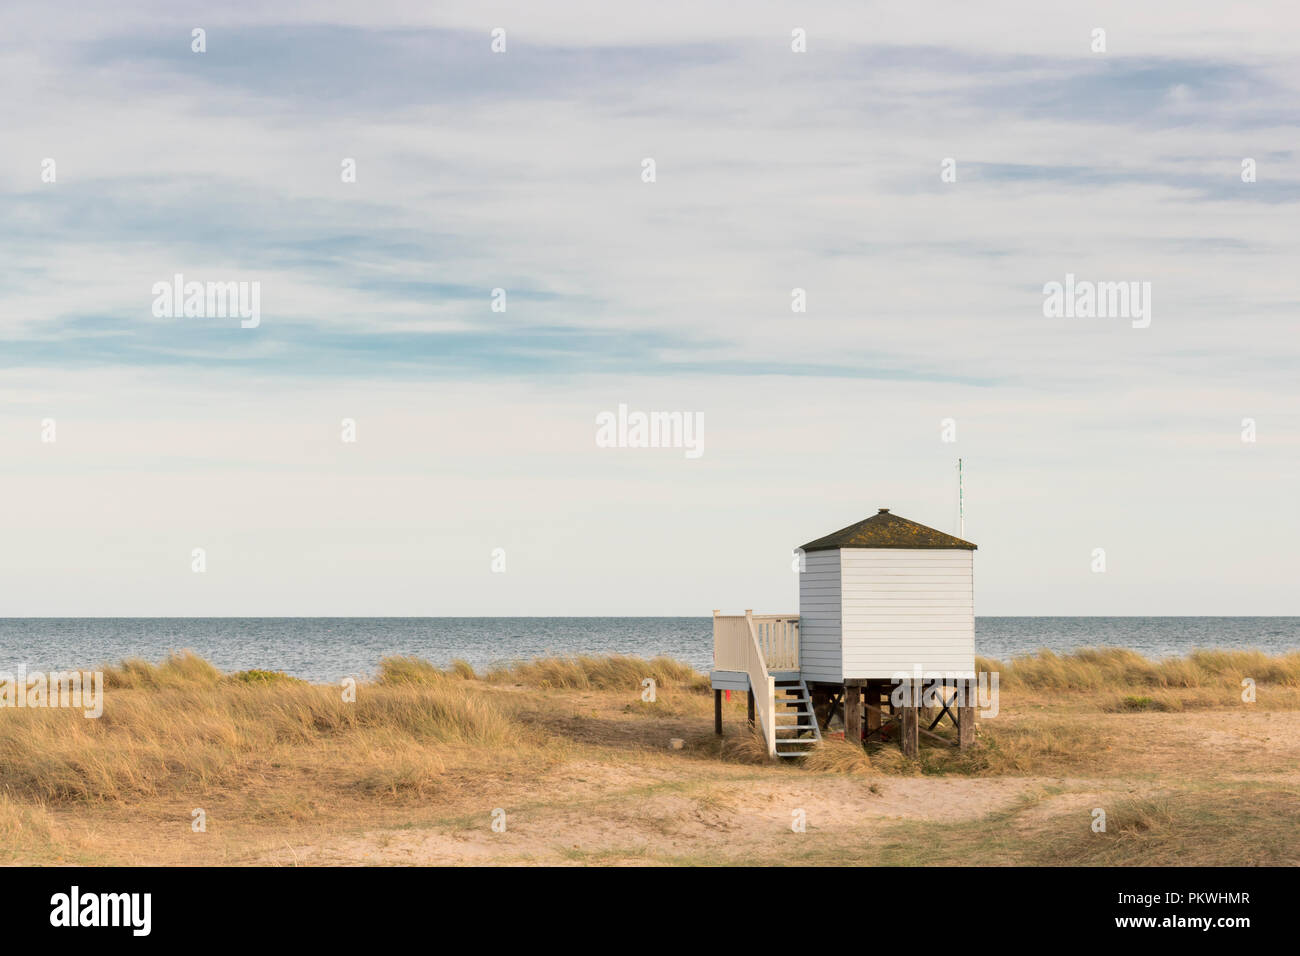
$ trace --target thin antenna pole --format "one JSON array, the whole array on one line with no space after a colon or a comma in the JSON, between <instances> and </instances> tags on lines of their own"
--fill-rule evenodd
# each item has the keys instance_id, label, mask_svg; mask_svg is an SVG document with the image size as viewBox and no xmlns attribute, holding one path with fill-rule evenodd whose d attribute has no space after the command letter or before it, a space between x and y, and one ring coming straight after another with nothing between
<instances>
[{"instance_id":1,"label":"thin antenna pole","mask_svg":"<svg viewBox=\"0 0 1300 956\"><path fill-rule=\"evenodd\" d=\"M958 465L959 487L959 536L964 538L964 495L963 474L962 459L958 458Z\"/></svg>"}]
</instances>

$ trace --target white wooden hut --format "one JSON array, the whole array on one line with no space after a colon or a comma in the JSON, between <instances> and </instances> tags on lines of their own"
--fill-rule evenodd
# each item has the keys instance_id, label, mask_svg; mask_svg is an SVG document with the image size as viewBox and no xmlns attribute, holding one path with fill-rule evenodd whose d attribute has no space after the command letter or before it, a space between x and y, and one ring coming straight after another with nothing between
<instances>
[{"instance_id":1,"label":"white wooden hut","mask_svg":"<svg viewBox=\"0 0 1300 956\"><path fill-rule=\"evenodd\" d=\"M715 730L721 734L722 694L733 689L748 692L750 720L758 722L772 756L798 756L817 741L835 709L842 709L846 739L881 739L896 732L905 752L916 753L919 733L932 734L945 713L957 729L957 743L964 747L973 742L973 688L975 677L973 571L975 544L880 509L875 515L801 546L800 614L726 616L714 611L714 650ZM919 730L920 681L938 689L941 709L926 731Z\"/></svg>"},{"instance_id":2,"label":"white wooden hut","mask_svg":"<svg viewBox=\"0 0 1300 956\"><path fill-rule=\"evenodd\" d=\"M974 678L974 627L973 560L974 544L901 517L882 507L876 515L803 545L803 571L800 576L800 670L805 681L841 684L846 680L891 679L900 673L940 672L963 678Z\"/></svg>"}]
</instances>

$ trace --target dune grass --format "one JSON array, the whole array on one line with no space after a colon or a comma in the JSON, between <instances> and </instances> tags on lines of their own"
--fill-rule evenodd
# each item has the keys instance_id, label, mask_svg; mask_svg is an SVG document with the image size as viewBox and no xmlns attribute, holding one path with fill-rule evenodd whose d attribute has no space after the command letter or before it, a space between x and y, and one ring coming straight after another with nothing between
<instances>
[{"instance_id":1,"label":"dune grass","mask_svg":"<svg viewBox=\"0 0 1300 956\"><path fill-rule=\"evenodd\" d=\"M926 741L921 747L916 762L916 767L926 774L952 773L978 776L995 776L1086 772L1094 768L1100 756L1112 746L1112 736L1093 723L1062 715L1043 715L1031 721L984 721L978 734L976 746L964 751ZM908 769L908 764L893 764L894 773ZM891 748L891 754L899 754L898 748Z\"/></svg>"},{"instance_id":2,"label":"dune grass","mask_svg":"<svg viewBox=\"0 0 1300 956\"><path fill-rule=\"evenodd\" d=\"M820 744L811 749L808 755L799 761L804 769L815 772L825 772L846 774L867 775L880 772L874 765L871 758L863 747L857 746L841 738L829 737L823 739Z\"/></svg>"},{"instance_id":3,"label":"dune grass","mask_svg":"<svg viewBox=\"0 0 1300 956\"><path fill-rule=\"evenodd\" d=\"M1296 842L1278 831L1270 814L1296 814L1276 775L1287 771L1278 762L1288 740L1272 730L1273 718L1240 699L1241 676L1255 679L1262 699L1300 707L1295 656L1203 651L1180 660L1152 662L1123 650L1031 655L980 667L1000 670L1003 714L978 723L977 746L964 752L924 737L917 758L904 757L894 742L859 748L831 734L803 760L769 761L760 735L747 731L743 694L723 703L725 735L714 736L708 678L676 660L581 656L512 664L479 675L463 660L444 669L414 656L383 659L374 680L346 701L340 687L315 686L273 670L249 670L226 675L189 652L105 667L106 698L103 716L87 720L78 709L0 709L0 861L132 862L154 859L139 838L114 844L117 826L135 821L171 834L174 860L204 851L188 830L190 808L220 806L218 829L235 821L244 828L221 852L238 857L248 838L285 842L282 835L315 827L404 827L425 813L478 821L448 828L477 827L490 807L561 814L579 802L615 836L627 832L649 849L632 855L599 843L567 845L575 861L666 860L662 834L729 832L746 818L742 810L643 804L658 777L682 792L724 786L817 793L819 779L874 795L894 787L970 786L949 776L984 777L1000 789L1019 778L1028 793L1046 781L1108 780L1088 785L1123 793L1107 806L1112 827L1100 840L1058 811L1047 824L1035 800L967 822L914 824L918 840L931 847L936 838L987 856L987 862L1188 862L1177 855L1183 840L1199 840L1198 859L1290 859ZM1213 805L1212 787L1248 773L1267 786L1240 784L1241 820ZM861 847L861 862L910 862L911 851L864 830L871 839ZM1221 743L1208 764L1192 738L1202 733ZM653 702L642 699L642 680L655 679L660 692ZM585 789L587 776L628 782ZM843 847L808 846L843 862ZM1217 712L1205 719L1179 713L1197 707ZM1160 796L1134 796L1166 780Z\"/></svg>"},{"instance_id":4,"label":"dune grass","mask_svg":"<svg viewBox=\"0 0 1300 956\"><path fill-rule=\"evenodd\" d=\"M214 787L236 788L264 776L268 768L329 776L333 785L361 793L420 794L437 789L447 768L448 747L485 755L535 751L551 743L536 721L520 719L529 701L482 686L470 664L458 660L446 672L417 657L385 657L374 682L358 686L355 702L346 701L339 688L311 685L278 671L250 670L224 675L196 654L174 653L157 664L133 658L103 669L108 702L101 718L88 721L80 711L65 709L17 709L0 713L0 793L32 801L121 801ZM665 686L698 690L704 677L687 666L668 659L578 657L525 663L495 670L489 680L542 688L616 688L633 695L647 676Z\"/></svg>"},{"instance_id":5,"label":"dune grass","mask_svg":"<svg viewBox=\"0 0 1300 956\"><path fill-rule=\"evenodd\" d=\"M583 656L543 658L491 669L486 677L489 682L514 683L546 689L596 689L603 690L638 687L645 678L652 678L658 686L686 688L703 692L709 689L708 677L686 664L667 657L658 657L648 660L642 658L618 655L602 656Z\"/></svg>"},{"instance_id":6,"label":"dune grass","mask_svg":"<svg viewBox=\"0 0 1300 956\"><path fill-rule=\"evenodd\" d=\"M229 674L227 679L247 684L260 684L289 683L306 684L305 680L289 675L282 671L275 671L259 669L250 669Z\"/></svg>"},{"instance_id":7,"label":"dune grass","mask_svg":"<svg viewBox=\"0 0 1300 956\"><path fill-rule=\"evenodd\" d=\"M1235 650L1197 650L1186 656L1153 661L1127 648L1080 649L1063 655L1045 649L1004 662L981 657L976 659L978 671L999 672L1003 689L1060 690L1103 690L1127 687L1179 689L1217 688L1241 689L1242 679L1250 678L1258 684L1292 688L1300 687L1300 653L1270 656L1257 651Z\"/></svg>"},{"instance_id":8,"label":"dune grass","mask_svg":"<svg viewBox=\"0 0 1300 956\"><path fill-rule=\"evenodd\" d=\"M536 747L541 741L515 720L515 701L474 692L440 677L435 681L392 680L359 686L355 702L346 701L338 688L311 685L270 672L245 672L227 679L194 655L173 655L158 666L130 660L106 673L107 699L103 717L87 720L78 709L22 709L0 713L0 792L27 799L52 802L122 800L207 787L239 787L273 769L325 775L334 785L372 793L423 793L435 788L445 768L447 747L500 752Z\"/></svg>"},{"instance_id":9,"label":"dune grass","mask_svg":"<svg viewBox=\"0 0 1300 956\"><path fill-rule=\"evenodd\" d=\"M598 656L584 655L538 659L495 666L480 677L469 663L460 659L454 660L448 669L442 670L426 660L411 656L385 657L380 664L379 683L389 685L404 684L436 684L449 679L471 681L480 679L492 684L508 684L554 690L606 690L639 688L645 678L651 678L661 687L683 688L702 692L709 689L708 677L687 665L667 657L651 659L620 655Z\"/></svg>"},{"instance_id":10,"label":"dune grass","mask_svg":"<svg viewBox=\"0 0 1300 956\"><path fill-rule=\"evenodd\" d=\"M50 826L48 812L42 803L25 803L16 800L7 793L0 791L0 849L8 844L28 841L34 837L39 840L47 840L50 835Z\"/></svg>"},{"instance_id":11,"label":"dune grass","mask_svg":"<svg viewBox=\"0 0 1300 956\"><path fill-rule=\"evenodd\" d=\"M496 668L481 678L462 660L445 671L418 657L385 657L374 682L360 685L355 703L346 702L337 687L313 686L277 671L251 670L225 676L199 656L183 651L156 664L132 659L103 670L111 703L99 720L86 720L79 711L26 709L0 714L0 792L39 801L118 800L192 786L235 786L271 762L304 769L344 764L334 780L363 792L418 793L432 789L445 771L448 745L491 752L534 748L559 741L548 730L548 705L494 690L504 685L550 691L616 691L628 695L623 711L643 718L708 719L708 679L687 665L667 658L580 656L534 660ZM1263 687L1300 687L1300 653L1275 657L1247 651L1198 651L1185 658L1153 662L1127 650L1107 649L1060 655L1045 651L1004 663L981 659L980 668L1000 671L1003 694L1027 691L1109 692L1095 706L1114 713L1170 712L1216 704L1201 691L1230 689L1234 695L1244 674ZM806 759L783 763L812 773L997 775L1080 770L1111 744L1108 735L1087 722L1061 715L1026 722L982 721L977 748L962 753L926 740L918 759L904 760L892 743L863 750L829 738ZM765 763L761 741L747 733L714 742L702 733L687 752L739 763ZM646 706L635 696L647 676L669 691L667 702Z\"/></svg>"},{"instance_id":12,"label":"dune grass","mask_svg":"<svg viewBox=\"0 0 1300 956\"><path fill-rule=\"evenodd\" d=\"M116 665L106 665L101 668L104 675L104 687L111 689L153 689L215 685L222 680L222 673L203 658L188 651L170 653L159 665L136 658L127 659Z\"/></svg>"},{"instance_id":13,"label":"dune grass","mask_svg":"<svg viewBox=\"0 0 1300 956\"><path fill-rule=\"evenodd\" d=\"M454 659L448 673L453 676L463 680L473 680L477 679L477 675L472 665L462 659Z\"/></svg>"},{"instance_id":14,"label":"dune grass","mask_svg":"<svg viewBox=\"0 0 1300 956\"><path fill-rule=\"evenodd\" d=\"M377 682L384 686L394 686L413 685L417 686L440 685L445 682L448 675L428 661L414 656L391 656L381 659Z\"/></svg>"}]
</instances>

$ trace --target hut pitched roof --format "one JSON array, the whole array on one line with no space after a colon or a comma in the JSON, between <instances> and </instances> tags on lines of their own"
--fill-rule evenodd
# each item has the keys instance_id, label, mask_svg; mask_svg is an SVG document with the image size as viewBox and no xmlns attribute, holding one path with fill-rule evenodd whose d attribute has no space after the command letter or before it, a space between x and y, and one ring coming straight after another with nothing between
<instances>
[{"instance_id":1,"label":"hut pitched roof","mask_svg":"<svg viewBox=\"0 0 1300 956\"><path fill-rule=\"evenodd\" d=\"M955 549L976 550L975 544L890 513L888 508L881 508L876 515L803 545L801 550L806 552L852 548L933 549Z\"/></svg>"}]
</instances>

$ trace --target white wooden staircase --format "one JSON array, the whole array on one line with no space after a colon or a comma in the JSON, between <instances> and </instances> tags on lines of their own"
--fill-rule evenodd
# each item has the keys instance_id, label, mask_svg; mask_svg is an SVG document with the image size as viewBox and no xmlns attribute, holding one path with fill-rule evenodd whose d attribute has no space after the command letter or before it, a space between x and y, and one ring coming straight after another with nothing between
<instances>
[{"instance_id":1,"label":"white wooden staircase","mask_svg":"<svg viewBox=\"0 0 1300 956\"><path fill-rule=\"evenodd\" d=\"M800 678L783 678L774 680L775 693L773 715L775 756L784 758L803 756L822 739L806 683Z\"/></svg>"},{"instance_id":2,"label":"white wooden staircase","mask_svg":"<svg viewBox=\"0 0 1300 956\"><path fill-rule=\"evenodd\" d=\"M804 755L822 740L806 682L799 676L799 615L753 615L751 610L742 615L722 615L714 611L714 673L723 672L739 679L752 695L755 713L770 757L792 758Z\"/></svg>"}]
</instances>

